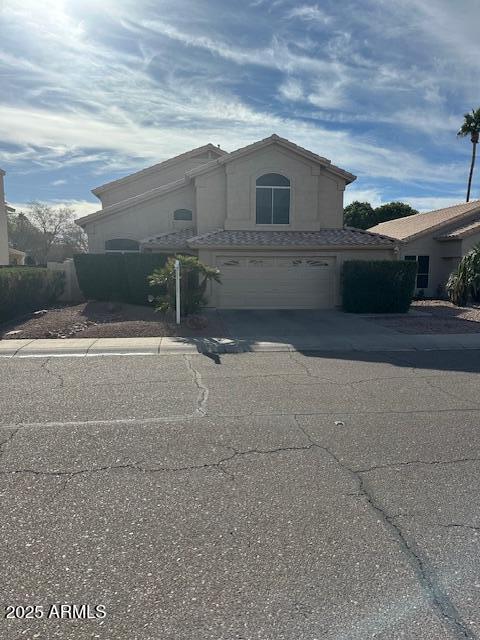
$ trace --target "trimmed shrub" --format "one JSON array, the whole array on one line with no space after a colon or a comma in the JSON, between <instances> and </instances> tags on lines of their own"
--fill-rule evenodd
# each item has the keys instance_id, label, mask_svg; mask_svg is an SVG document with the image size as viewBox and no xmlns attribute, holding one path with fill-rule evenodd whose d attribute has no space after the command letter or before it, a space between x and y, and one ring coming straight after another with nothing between
<instances>
[{"instance_id":1,"label":"trimmed shrub","mask_svg":"<svg viewBox=\"0 0 480 640\"><path fill-rule=\"evenodd\" d=\"M344 262L342 274L342 289L343 309L348 312L357 313L406 313L411 303L414 291L417 268L416 262L406 261L390 261L386 260L372 261L353 260Z\"/></svg>"},{"instance_id":2,"label":"trimmed shrub","mask_svg":"<svg viewBox=\"0 0 480 640\"><path fill-rule=\"evenodd\" d=\"M156 253L140 254L124 254L124 263L129 290L128 299L129 303L142 305L147 304L148 296L152 296L152 289L148 279L152 272L162 267L166 264L168 255Z\"/></svg>"},{"instance_id":3,"label":"trimmed shrub","mask_svg":"<svg viewBox=\"0 0 480 640\"><path fill-rule=\"evenodd\" d=\"M85 298L102 301L126 302L133 304L148 304L148 296L151 292L147 279L154 270L164 265L167 259L167 255L156 253L147 254L141 253L108 253L104 254L78 254L74 256L75 267L80 288Z\"/></svg>"},{"instance_id":4,"label":"trimmed shrub","mask_svg":"<svg viewBox=\"0 0 480 640\"><path fill-rule=\"evenodd\" d=\"M45 268L33 267L5 267L0 270L0 321L4 321L48 306L55 302L62 293L64 288L64 273L52 271Z\"/></svg>"}]
</instances>

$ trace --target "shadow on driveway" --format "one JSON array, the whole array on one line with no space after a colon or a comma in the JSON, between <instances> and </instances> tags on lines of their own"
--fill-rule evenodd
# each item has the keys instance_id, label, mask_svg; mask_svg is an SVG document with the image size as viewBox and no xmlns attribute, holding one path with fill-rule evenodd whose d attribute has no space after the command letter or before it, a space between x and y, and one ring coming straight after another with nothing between
<instances>
[{"instance_id":1,"label":"shadow on driveway","mask_svg":"<svg viewBox=\"0 0 480 640\"><path fill-rule=\"evenodd\" d=\"M281 338L286 336L293 337L325 338L326 336L337 337L348 335L394 335L398 332L390 328L380 327L376 324L353 314L349 314L335 310L219 310L217 311L231 336L241 339L255 338L261 341L273 337Z\"/></svg>"},{"instance_id":2,"label":"shadow on driveway","mask_svg":"<svg viewBox=\"0 0 480 640\"><path fill-rule=\"evenodd\" d=\"M475 373L480 372L480 358L474 356L480 352L471 348L465 349L462 345L463 336L409 336L354 315L335 311L281 311L230 311L217 311L228 329L229 338L184 338L185 343L195 345L199 351L220 365L225 354L258 352L260 343L270 343L272 351L295 351L307 357L325 360L328 367L328 360L358 361L368 363L379 362L392 364L399 367L420 368ZM458 346L447 346L454 343L458 337ZM269 350L268 346L261 350L263 354Z\"/></svg>"}]
</instances>

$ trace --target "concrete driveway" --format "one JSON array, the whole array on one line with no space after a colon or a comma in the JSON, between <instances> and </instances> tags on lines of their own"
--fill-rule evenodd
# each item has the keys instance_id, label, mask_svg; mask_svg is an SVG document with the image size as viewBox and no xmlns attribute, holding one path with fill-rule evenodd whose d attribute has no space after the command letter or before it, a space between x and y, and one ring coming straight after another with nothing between
<instances>
[{"instance_id":1,"label":"concrete driveway","mask_svg":"<svg viewBox=\"0 0 480 640\"><path fill-rule=\"evenodd\" d=\"M352 335L360 335L371 336L376 334L387 335L398 334L394 330L382 327L354 314L349 314L334 310L220 310L218 311L231 336L246 339L254 338L261 339L285 339L299 337L322 338L326 336L337 337Z\"/></svg>"},{"instance_id":2,"label":"concrete driveway","mask_svg":"<svg viewBox=\"0 0 480 640\"><path fill-rule=\"evenodd\" d=\"M3 360L0 382L0 590L2 606L37 605L39 618L0 619L0 639L129 640L256 640L475 639L480 635L480 449L479 352L351 353L347 354L247 353L210 358L204 355L134 357L44 358ZM60 603L95 606L105 605L105 619L49 619L52 606Z\"/></svg>"}]
</instances>

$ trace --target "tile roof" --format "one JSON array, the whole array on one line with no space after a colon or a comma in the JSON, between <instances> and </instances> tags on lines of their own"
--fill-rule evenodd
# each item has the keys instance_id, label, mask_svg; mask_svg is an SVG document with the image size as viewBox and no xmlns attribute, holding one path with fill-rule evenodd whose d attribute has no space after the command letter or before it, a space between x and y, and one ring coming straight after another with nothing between
<instances>
[{"instance_id":1,"label":"tile roof","mask_svg":"<svg viewBox=\"0 0 480 640\"><path fill-rule=\"evenodd\" d=\"M317 231L277 231L221 230L193 237L188 243L191 248L201 247L306 247L329 246L371 246L392 247L396 243L392 239L366 231L349 228L343 229L324 229Z\"/></svg>"},{"instance_id":2,"label":"tile roof","mask_svg":"<svg viewBox=\"0 0 480 640\"><path fill-rule=\"evenodd\" d=\"M191 238L195 236L195 231L192 229L185 229L175 232L168 232L144 239L140 244L145 248L149 246L171 248L173 249L188 248L187 242Z\"/></svg>"},{"instance_id":3,"label":"tile roof","mask_svg":"<svg viewBox=\"0 0 480 640\"><path fill-rule=\"evenodd\" d=\"M458 226L439 236L437 236L437 239L442 240L448 240L453 239L457 240L474 234L475 233L480 233L480 220L476 219L465 224Z\"/></svg>"},{"instance_id":4,"label":"tile roof","mask_svg":"<svg viewBox=\"0 0 480 640\"><path fill-rule=\"evenodd\" d=\"M381 223L370 228L369 231L386 235L399 240L407 240L422 234L431 232L475 212L476 210L480 211L480 200L458 204L453 206L428 212L418 214Z\"/></svg>"}]
</instances>

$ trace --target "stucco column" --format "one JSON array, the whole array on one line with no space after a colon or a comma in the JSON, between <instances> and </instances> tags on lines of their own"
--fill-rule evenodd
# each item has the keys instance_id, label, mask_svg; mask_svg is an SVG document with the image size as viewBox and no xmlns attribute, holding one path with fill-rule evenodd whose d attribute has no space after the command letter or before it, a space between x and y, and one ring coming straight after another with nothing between
<instances>
[{"instance_id":1,"label":"stucco column","mask_svg":"<svg viewBox=\"0 0 480 640\"><path fill-rule=\"evenodd\" d=\"M5 202L4 179L5 172L0 169L0 265L9 265L8 240L7 219L7 215Z\"/></svg>"}]
</instances>

